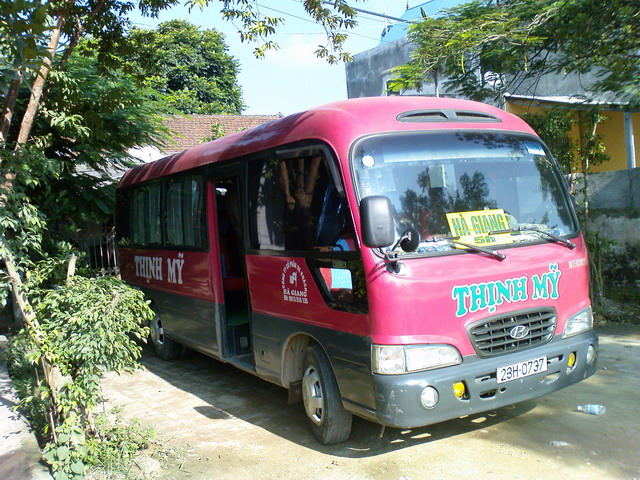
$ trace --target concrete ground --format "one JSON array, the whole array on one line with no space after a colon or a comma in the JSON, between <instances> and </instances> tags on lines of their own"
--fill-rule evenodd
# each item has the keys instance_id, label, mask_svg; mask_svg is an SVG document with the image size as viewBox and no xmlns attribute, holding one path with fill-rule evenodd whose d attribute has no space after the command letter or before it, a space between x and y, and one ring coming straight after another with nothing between
<instances>
[{"instance_id":1,"label":"concrete ground","mask_svg":"<svg viewBox=\"0 0 640 480\"><path fill-rule=\"evenodd\" d=\"M147 353L144 358L146 369L131 376L107 375L102 385L109 404L121 406L124 418L137 418L155 427L166 442L166 447L180 453L161 470L149 475L166 479L349 479L358 480L373 479L414 480L426 478L557 479L640 479L640 327L613 327L599 328L601 347L598 373L586 381L538 399L495 411L411 430L387 429L381 437L381 426L355 418L351 438L340 445L323 446L316 443L308 430L302 405L287 405L287 391L228 366L197 354L172 362L164 362ZM577 412L576 404L601 403L607 408L605 416L592 416Z\"/></svg>"}]
</instances>

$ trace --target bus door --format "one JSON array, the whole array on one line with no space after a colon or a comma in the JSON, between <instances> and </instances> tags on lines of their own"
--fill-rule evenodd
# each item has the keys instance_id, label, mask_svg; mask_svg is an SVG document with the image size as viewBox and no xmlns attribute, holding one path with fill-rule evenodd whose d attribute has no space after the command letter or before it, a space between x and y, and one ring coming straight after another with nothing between
<instances>
[{"instance_id":1,"label":"bus door","mask_svg":"<svg viewBox=\"0 0 640 480\"><path fill-rule=\"evenodd\" d=\"M250 306L246 276L244 253L244 237L239 176L215 178L212 185L215 190L215 197L220 269L220 277L222 281L223 297L224 305L219 309L221 318L219 323L220 327L221 351L223 357L234 357L233 363L245 361L253 363L251 339Z\"/></svg>"}]
</instances>

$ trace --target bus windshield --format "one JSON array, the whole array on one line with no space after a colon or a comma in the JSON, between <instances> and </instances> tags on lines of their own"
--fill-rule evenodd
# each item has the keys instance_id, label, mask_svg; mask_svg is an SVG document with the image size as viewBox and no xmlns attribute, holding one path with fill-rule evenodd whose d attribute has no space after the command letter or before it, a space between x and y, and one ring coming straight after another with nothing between
<instances>
[{"instance_id":1,"label":"bus windshield","mask_svg":"<svg viewBox=\"0 0 640 480\"><path fill-rule=\"evenodd\" d=\"M419 243L414 253L435 254L461 249L460 242L481 246L505 245L549 239L549 235L563 237L575 235L578 227L559 171L547 150L535 137L506 133L456 131L380 135L363 138L354 146L352 161L356 189L360 198L372 195L382 195L390 199L394 216L396 240L410 230L419 234Z\"/></svg>"}]
</instances>

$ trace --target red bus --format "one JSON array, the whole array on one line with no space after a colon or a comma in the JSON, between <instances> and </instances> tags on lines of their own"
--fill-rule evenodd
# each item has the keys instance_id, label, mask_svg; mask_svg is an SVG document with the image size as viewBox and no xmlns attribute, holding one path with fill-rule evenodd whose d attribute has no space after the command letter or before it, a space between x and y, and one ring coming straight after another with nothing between
<instances>
[{"instance_id":1,"label":"red bus","mask_svg":"<svg viewBox=\"0 0 640 480\"><path fill-rule=\"evenodd\" d=\"M499 109L471 101L418 97L382 97L342 101L295 114L129 170L117 189L117 227L122 278L146 292L157 314L151 326L153 348L163 359L175 358L184 345L288 389L291 401L301 400L314 435L323 444L348 439L353 414L392 427L412 428L489 410L546 394L587 378L595 372L598 348L588 293L588 258L568 189L550 152L525 122Z\"/></svg>"}]
</instances>

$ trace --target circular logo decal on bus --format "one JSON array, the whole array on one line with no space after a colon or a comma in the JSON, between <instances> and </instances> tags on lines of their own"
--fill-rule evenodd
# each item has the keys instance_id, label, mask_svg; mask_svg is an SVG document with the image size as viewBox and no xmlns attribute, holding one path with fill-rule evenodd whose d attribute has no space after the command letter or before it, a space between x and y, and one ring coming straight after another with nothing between
<instances>
[{"instance_id":1,"label":"circular logo decal on bus","mask_svg":"<svg viewBox=\"0 0 640 480\"><path fill-rule=\"evenodd\" d=\"M306 279L301 268L294 260L290 260L285 265L282 272L281 282L284 300L296 303L308 304L308 292Z\"/></svg>"}]
</instances>

